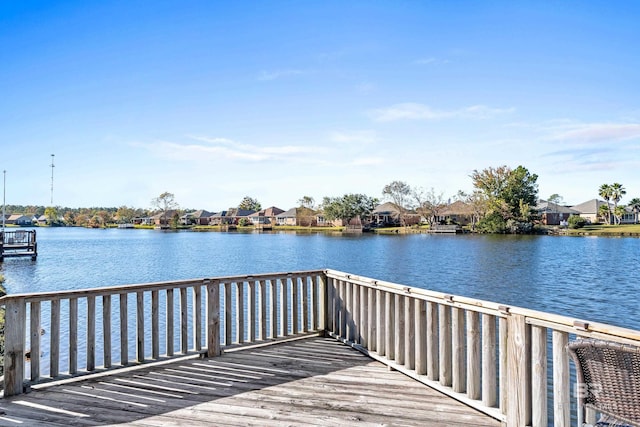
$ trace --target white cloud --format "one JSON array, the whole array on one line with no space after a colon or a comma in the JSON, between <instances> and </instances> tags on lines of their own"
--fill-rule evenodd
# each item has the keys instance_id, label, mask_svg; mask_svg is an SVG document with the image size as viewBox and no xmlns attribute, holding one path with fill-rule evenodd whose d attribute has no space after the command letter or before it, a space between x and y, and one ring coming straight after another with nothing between
<instances>
[{"instance_id":1,"label":"white cloud","mask_svg":"<svg viewBox=\"0 0 640 427\"><path fill-rule=\"evenodd\" d=\"M312 146L282 145L263 146L241 143L227 138L195 136L191 135L187 138L197 142L193 143L181 143L169 141L161 141L150 144L137 144L163 157L174 160L199 161L205 161L223 159L238 161L258 162L278 160L306 161L304 155L311 154L316 155L323 152L324 148Z\"/></svg>"},{"instance_id":2,"label":"white cloud","mask_svg":"<svg viewBox=\"0 0 640 427\"><path fill-rule=\"evenodd\" d=\"M371 83L367 82L362 82L356 86L356 90L360 93L367 94L371 93L375 88L375 87L376 86Z\"/></svg>"},{"instance_id":3,"label":"white cloud","mask_svg":"<svg viewBox=\"0 0 640 427\"><path fill-rule=\"evenodd\" d=\"M285 70L267 71L262 71L257 79L263 81L268 81L275 80L280 78L298 75L304 74L305 71L297 69L283 69Z\"/></svg>"},{"instance_id":4,"label":"white cloud","mask_svg":"<svg viewBox=\"0 0 640 427\"><path fill-rule=\"evenodd\" d=\"M571 125L554 130L549 138L558 141L569 141L591 143L596 143L610 141L622 141L640 138L640 124L632 123L589 123L585 124L579 124Z\"/></svg>"},{"instance_id":5,"label":"white cloud","mask_svg":"<svg viewBox=\"0 0 640 427\"><path fill-rule=\"evenodd\" d=\"M449 60L432 57L427 57L429 58L422 58L415 61L414 62L415 64L422 65L432 65L443 64L447 64L450 62Z\"/></svg>"},{"instance_id":6,"label":"white cloud","mask_svg":"<svg viewBox=\"0 0 640 427\"><path fill-rule=\"evenodd\" d=\"M334 142L343 143L349 143L353 142L357 143L370 144L376 142L376 135L374 131L362 131L342 132L338 131L330 133L330 140Z\"/></svg>"},{"instance_id":7,"label":"white cloud","mask_svg":"<svg viewBox=\"0 0 640 427\"><path fill-rule=\"evenodd\" d=\"M388 122L402 120L424 120L428 121L459 118L482 119L486 119L505 114L511 113L516 110L512 108L503 109L497 108L493 108L483 105L476 105L462 108L455 110L440 110L434 109L427 105L418 103L400 103L387 108L379 109L374 110L370 113L374 120L381 122Z\"/></svg>"}]
</instances>

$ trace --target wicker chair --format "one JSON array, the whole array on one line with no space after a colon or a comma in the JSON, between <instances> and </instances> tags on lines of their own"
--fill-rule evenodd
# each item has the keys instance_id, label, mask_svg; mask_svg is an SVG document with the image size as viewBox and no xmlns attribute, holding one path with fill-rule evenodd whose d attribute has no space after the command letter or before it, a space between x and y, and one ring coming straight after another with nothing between
<instances>
[{"instance_id":1,"label":"wicker chair","mask_svg":"<svg viewBox=\"0 0 640 427\"><path fill-rule=\"evenodd\" d=\"M575 362L578 386L578 416L579 426L583 426L585 408L589 408L599 412L602 416L598 421L597 426L631 426L640 427L640 347L633 346L592 339L581 339L568 344L568 350L570 355Z\"/></svg>"}]
</instances>

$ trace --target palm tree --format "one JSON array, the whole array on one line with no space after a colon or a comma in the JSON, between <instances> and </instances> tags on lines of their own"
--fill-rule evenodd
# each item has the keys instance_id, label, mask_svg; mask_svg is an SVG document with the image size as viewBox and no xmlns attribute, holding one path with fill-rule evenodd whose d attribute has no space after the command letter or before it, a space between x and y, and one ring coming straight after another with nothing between
<instances>
[{"instance_id":1,"label":"palm tree","mask_svg":"<svg viewBox=\"0 0 640 427\"><path fill-rule=\"evenodd\" d=\"M640 208L640 198L633 198L629 203L627 206L633 211L635 215L635 220L633 221L637 224L639 220Z\"/></svg>"},{"instance_id":2,"label":"palm tree","mask_svg":"<svg viewBox=\"0 0 640 427\"><path fill-rule=\"evenodd\" d=\"M608 184L602 184L599 189L599 196L603 198L606 202L607 203L608 221L609 225L611 222L611 210L609 204L609 200L611 200L612 196L612 186Z\"/></svg>"},{"instance_id":3,"label":"palm tree","mask_svg":"<svg viewBox=\"0 0 640 427\"><path fill-rule=\"evenodd\" d=\"M611 185L611 199L614 203L614 211L615 213L618 203L626 193L626 190L621 183L615 183ZM618 224L620 221L620 216L616 215L617 220L618 218Z\"/></svg>"}]
</instances>

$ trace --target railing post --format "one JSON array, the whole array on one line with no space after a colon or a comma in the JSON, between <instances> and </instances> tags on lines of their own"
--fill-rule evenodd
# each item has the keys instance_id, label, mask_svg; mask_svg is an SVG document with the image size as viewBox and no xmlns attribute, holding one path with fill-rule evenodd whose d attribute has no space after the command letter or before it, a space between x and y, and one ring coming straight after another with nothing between
<instances>
[{"instance_id":1,"label":"railing post","mask_svg":"<svg viewBox=\"0 0 640 427\"><path fill-rule=\"evenodd\" d=\"M553 379L554 409L554 425L558 427L570 426L570 382L569 359L566 348L569 341L568 333L554 330L552 334L553 350Z\"/></svg>"},{"instance_id":2,"label":"railing post","mask_svg":"<svg viewBox=\"0 0 640 427\"><path fill-rule=\"evenodd\" d=\"M23 393L23 384L25 364L25 340L26 304L23 299L10 299L6 301L5 324L5 343L4 366L4 393L5 397Z\"/></svg>"},{"instance_id":3,"label":"railing post","mask_svg":"<svg viewBox=\"0 0 640 427\"><path fill-rule=\"evenodd\" d=\"M539 427L546 426L548 422L547 385L547 328L540 326L533 326L532 329L532 427Z\"/></svg>"},{"instance_id":4,"label":"railing post","mask_svg":"<svg viewBox=\"0 0 640 427\"><path fill-rule=\"evenodd\" d=\"M207 357L214 357L221 354L220 339L220 285L218 281L211 282L207 280L205 282L207 294L206 300L207 308Z\"/></svg>"},{"instance_id":5,"label":"railing post","mask_svg":"<svg viewBox=\"0 0 640 427\"><path fill-rule=\"evenodd\" d=\"M506 393L507 404L506 413L508 426L518 427L530 425L530 421L528 418L530 403L528 400L530 394L528 390L528 380L530 373L527 368L529 366L528 359L529 349L527 345L527 326L523 315L510 314L507 318L507 360L506 379L507 395Z\"/></svg>"}]
</instances>

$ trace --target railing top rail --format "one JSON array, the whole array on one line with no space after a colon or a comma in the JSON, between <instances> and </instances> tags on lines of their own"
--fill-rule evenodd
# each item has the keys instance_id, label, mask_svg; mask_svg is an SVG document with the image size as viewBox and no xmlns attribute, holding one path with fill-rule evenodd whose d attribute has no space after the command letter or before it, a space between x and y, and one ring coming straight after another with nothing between
<instances>
[{"instance_id":1,"label":"railing top rail","mask_svg":"<svg viewBox=\"0 0 640 427\"><path fill-rule=\"evenodd\" d=\"M259 274L227 276L200 278L183 280L123 285L115 286L51 292L41 293L32 293L10 294L0 298L0 305L4 305L8 301L21 299L27 302L33 302L74 298L79 298L91 296L116 295L114 294L181 288L194 286L208 282L230 283L237 282L243 282L257 280L271 280L287 278L297 278L324 273L323 269L303 271Z\"/></svg>"},{"instance_id":2,"label":"railing top rail","mask_svg":"<svg viewBox=\"0 0 640 427\"><path fill-rule=\"evenodd\" d=\"M327 277L356 283L361 285L394 293L408 295L443 304L491 314L504 318L510 314L515 314L525 316L529 324L538 324L557 329L566 330L574 330L578 333L594 332L612 339L619 338L634 341L640 346L640 331L601 323L576 319L566 316L550 313L514 306L509 306L495 302L488 301L412 287L328 269L325 273Z\"/></svg>"}]
</instances>

